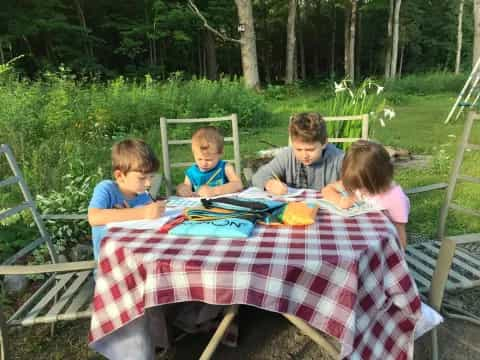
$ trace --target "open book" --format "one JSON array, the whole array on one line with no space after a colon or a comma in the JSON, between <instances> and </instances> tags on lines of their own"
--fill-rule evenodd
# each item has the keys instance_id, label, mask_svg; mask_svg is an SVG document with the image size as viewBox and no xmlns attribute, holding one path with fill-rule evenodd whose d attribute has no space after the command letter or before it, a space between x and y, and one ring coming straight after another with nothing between
<instances>
[{"instance_id":1,"label":"open book","mask_svg":"<svg viewBox=\"0 0 480 360\"><path fill-rule=\"evenodd\" d=\"M307 202L318 205L320 208L324 209L333 214L345 217L351 217L371 212L374 212L383 210L382 208L373 205L362 200L352 207L348 209L343 209L339 207L335 204L327 200L323 199L318 199Z\"/></svg>"},{"instance_id":2,"label":"open book","mask_svg":"<svg viewBox=\"0 0 480 360\"><path fill-rule=\"evenodd\" d=\"M167 223L182 214L183 210L181 209L167 209L164 214L164 215L157 219L153 219L151 220L147 219L139 220L134 220L108 223L106 226L107 228L118 227L132 229L159 229L163 227Z\"/></svg>"}]
</instances>

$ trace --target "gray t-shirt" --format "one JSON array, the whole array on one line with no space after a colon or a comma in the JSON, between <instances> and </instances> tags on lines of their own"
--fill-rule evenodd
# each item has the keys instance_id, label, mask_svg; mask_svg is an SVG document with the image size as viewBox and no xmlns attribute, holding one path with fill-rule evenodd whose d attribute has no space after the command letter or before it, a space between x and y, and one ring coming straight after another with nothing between
<instances>
[{"instance_id":1,"label":"gray t-shirt","mask_svg":"<svg viewBox=\"0 0 480 360\"><path fill-rule=\"evenodd\" d=\"M306 182L307 188L313 189L319 191L328 184L336 181L340 178L342 163L344 155L343 151L328 143L322 153L322 157L316 162L310 165L306 166L296 159L293 149L289 147L283 150L279 153L267 164L261 167L254 175L252 179L252 185L259 188L264 189L265 183L270 179L274 178L273 173L277 176L290 187L299 188L301 183L300 177L301 172L301 167L304 167L304 172L306 176Z\"/></svg>"}]
</instances>

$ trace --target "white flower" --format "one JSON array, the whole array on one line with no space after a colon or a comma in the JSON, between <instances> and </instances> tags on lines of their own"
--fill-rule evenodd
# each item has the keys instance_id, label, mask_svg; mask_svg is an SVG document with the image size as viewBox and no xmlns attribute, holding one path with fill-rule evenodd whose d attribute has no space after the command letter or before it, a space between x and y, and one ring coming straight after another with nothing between
<instances>
[{"instance_id":1,"label":"white flower","mask_svg":"<svg viewBox=\"0 0 480 360\"><path fill-rule=\"evenodd\" d=\"M376 94L379 95L384 89L384 87L377 85L377 90Z\"/></svg>"},{"instance_id":2,"label":"white flower","mask_svg":"<svg viewBox=\"0 0 480 360\"><path fill-rule=\"evenodd\" d=\"M388 119L393 119L395 116L396 115L393 109L387 108L385 108L384 111L384 116Z\"/></svg>"},{"instance_id":3,"label":"white flower","mask_svg":"<svg viewBox=\"0 0 480 360\"><path fill-rule=\"evenodd\" d=\"M449 134L448 137L455 138L456 138L456 135L453 134Z\"/></svg>"},{"instance_id":4,"label":"white flower","mask_svg":"<svg viewBox=\"0 0 480 360\"><path fill-rule=\"evenodd\" d=\"M343 82L336 84L338 83L334 82L335 89L335 93L342 92L346 90L346 87L342 86L344 85Z\"/></svg>"},{"instance_id":5,"label":"white flower","mask_svg":"<svg viewBox=\"0 0 480 360\"><path fill-rule=\"evenodd\" d=\"M380 118L379 120L382 127L385 127L386 125L383 118Z\"/></svg>"}]
</instances>

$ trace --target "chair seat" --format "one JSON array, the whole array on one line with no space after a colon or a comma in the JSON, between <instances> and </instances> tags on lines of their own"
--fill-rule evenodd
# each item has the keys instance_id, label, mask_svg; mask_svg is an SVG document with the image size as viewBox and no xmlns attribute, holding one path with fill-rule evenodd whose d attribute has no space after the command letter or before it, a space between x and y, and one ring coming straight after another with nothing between
<instances>
[{"instance_id":1,"label":"chair seat","mask_svg":"<svg viewBox=\"0 0 480 360\"><path fill-rule=\"evenodd\" d=\"M72 272L52 275L7 322L8 325L16 325L29 326L40 323L51 323L60 320L73 320L91 317L91 310L90 306L94 288L93 271L88 271Z\"/></svg>"},{"instance_id":2,"label":"chair seat","mask_svg":"<svg viewBox=\"0 0 480 360\"><path fill-rule=\"evenodd\" d=\"M476 254L471 251L472 241L465 242L465 236L448 237L457 242L456 250L451 269L448 276L446 287L446 291L454 291L460 289L468 289L480 285L480 254ZM416 282L418 288L421 293L427 293L430 289L430 285L441 245L440 241L429 241L408 246L406 250L406 259L410 270ZM473 241L479 241L479 237Z\"/></svg>"}]
</instances>

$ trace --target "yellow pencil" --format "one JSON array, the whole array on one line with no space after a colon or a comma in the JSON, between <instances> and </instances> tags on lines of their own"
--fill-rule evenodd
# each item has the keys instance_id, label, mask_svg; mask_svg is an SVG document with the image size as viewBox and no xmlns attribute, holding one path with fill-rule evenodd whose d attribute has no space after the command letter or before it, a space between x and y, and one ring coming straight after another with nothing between
<instances>
[{"instance_id":1,"label":"yellow pencil","mask_svg":"<svg viewBox=\"0 0 480 360\"><path fill-rule=\"evenodd\" d=\"M209 185L210 182L214 180L214 178L218 175L221 170L221 168L218 168L220 169L216 169L218 170L213 174L212 175L208 180L206 183L206 185Z\"/></svg>"}]
</instances>

